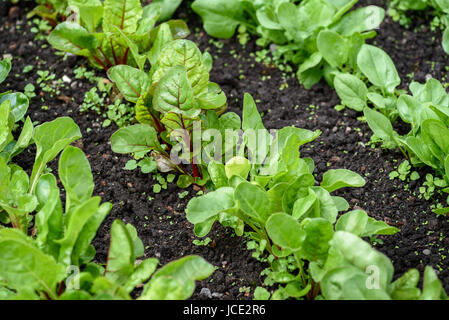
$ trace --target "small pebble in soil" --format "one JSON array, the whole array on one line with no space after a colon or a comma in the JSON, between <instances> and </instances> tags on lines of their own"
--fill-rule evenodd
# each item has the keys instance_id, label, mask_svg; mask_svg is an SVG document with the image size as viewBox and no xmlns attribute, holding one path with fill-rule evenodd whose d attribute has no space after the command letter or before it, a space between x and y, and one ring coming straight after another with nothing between
<instances>
[{"instance_id":1,"label":"small pebble in soil","mask_svg":"<svg viewBox=\"0 0 449 320\"><path fill-rule=\"evenodd\" d=\"M17 19L20 15L20 8L16 6L14 6L10 8L9 13L9 18L12 19Z\"/></svg>"},{"instance_id":2,"label":"small pebble in soil","mask_svg":"<svg viewBox=\"0 0 449 320\"><path fill-rule=\"evenodd\" d=\"M426 255L430 255L431 253L432 252L428 249L424 249L426 250L423 250L423 254Z\"/></svg>"},{"instance_id":3,"label":"small pebble in soil","mask_svg":"<svg viewBox=\"0 0 449 320\"><path fill-rule=\"evenodd\" d=\"M200 296L203 297L210 299L212 299L212 294L210 290L211 289L206 288L202 288L200 292Z\"/></svg>"}]
</instances>

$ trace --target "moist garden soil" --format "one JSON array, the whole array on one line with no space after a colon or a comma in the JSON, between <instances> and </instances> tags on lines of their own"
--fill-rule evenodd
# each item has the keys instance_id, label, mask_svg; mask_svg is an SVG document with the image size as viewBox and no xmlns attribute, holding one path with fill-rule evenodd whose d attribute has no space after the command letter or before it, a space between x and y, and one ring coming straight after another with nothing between
<instances>
[{"instance_id":1,"label":"moist garden soil","mask_svg":"<svg viewBox=\"0 0 449 320\"><path fill-rule=\"evenodd\" d=\"M250 299L256 286L264 285L260 273L267 265L252 258L252 252L247 250L245 237L235 237L232 232L216 224L209 235L212 242L205 246L194 245L193 227L185 218L184 210L188 202L198 192L189 187L188 195L181 199L182 191L173 183L159 193L154 195L152 186L158 182L136 170L127 172L124 167L129 157L112 153L109 141L111 135L117 130L116 126L102 127L102 118L95 113L79 113L85 95L93 86L87 79L75 79L74 69L84 65L89 68L83 58L57 54L45 40L36 40L26 17L32 3L11 11L9 1L0 3L0 57L13 55L13 67L9 77L0 87L0 92L8 90L23 91L28 82L35 84L37 96L31 99L28 114L35 123L42 123L63 116L71 116L80 127L83 137L75 144L87 154L93 171L96 188L94 193L114 205L112 212L102 225L94 242L97 252L96 261L106 261L110 226L116 218L136 227L145 247L145 257L158 257L163 264L189 254L199 254L219 269L209 278L198 283L192 299ZM416 196L428 170L418 170L422 179L409 183L389 179L389 174L405 159L399 152L371 147L369 143L371 132L366 124L357 119L363 115L352 110L336 111L333 107L339 103L338 95L324 81L307 91L294 78L287 78L276 66L256 61L254 52L261 50L253 38L243 47L236 38L228 40L213 40L203 31L199 17L193 14L186 3L178 11L178 18L185 19L193 32L189 39L198 43L201 50L210 52L215 59L210 80L219 84L228 96L229 110L241 114L244 93L248 92L255 98L267 129L274 129L292 125L312 130L322 130L322 135L309 145L303 146L302 156L314 158L318 179L328 169L343 168L352 170L364 176L367 182L366 187L346 189L339 193L349 201L352 209L363 208L371 216L400 228L401 232L393 236L381 236L375 246L393 260L396 278L412 267L423 271L426 264L437 270L445 289L449 292L449 217L437 217L429 207L443 198L438 198L427 201ZM448 58L441 48L441 32L432 32L428 27L431 18L424 14L415 18L411 30L404 29L387 17L372 42L382 48L391 56L403 80L402 86L405 90L412 79L421 82L432 76L439 80L446 80L446 62ZM53 96L39 90L37 70L48 70L59 79L65 78L66 82L59 86L60 93ZM33 148L16 158L17 162L30 172L34 161ZM385 1L368 1L361 1L360 5L374 4L386 7ZM33 65L31 72L23 73L24 66ZM53 161L49 167L57 173L57 162ZM97 71L98 75L106 78L105 72Z\"/></svg>"}]
</instances>

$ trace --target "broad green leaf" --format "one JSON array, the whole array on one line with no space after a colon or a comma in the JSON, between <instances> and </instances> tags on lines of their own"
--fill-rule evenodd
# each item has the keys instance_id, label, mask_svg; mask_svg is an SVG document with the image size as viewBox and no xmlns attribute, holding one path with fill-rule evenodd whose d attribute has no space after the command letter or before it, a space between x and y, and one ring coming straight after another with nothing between
<instances>
[{"instance_id":1,"label":"broad green leaf","mask_svg":"<svg viewBox=\"0 0 449 320\"><path fill-rule=\"evenodd\" d=\"M148 125L144 124L137 124L127 127L121 128L111 136L111 142L112 150L117 153L125 154L130 153L135 153L150 152L151 150L159 148L159 144L156 130L152 127Z\"/></svg>"},{"instance_id":2,"label":"broad green leaf","mask_svg":"<svg viewBox=\"0 0 449 320\"><path fill-rule=\"evenodd\" d=\"M297 199L294 204L292 211L292 216L296 219L302 219L311 209L316 203L317 199L315 195L315 193L311 192L308 196L301 198Z\"/></svg>"},{"instance_id":3,"label":"broad green leaf","mask_svg":"<svg viewBox=\"0 0 449 320\"><path fill-rule=\"evenodd\" d=\"M262 27L272 30L281 30L283 29L278 20L275 8L272 7L267 5L262 7L256 11L256 16Z\"/></svg>"},{"instance_id":4,"label":"broad green leaf","mask_svg":"<svg viewBox=\"0 0 449 320\"><path fill-rule=\"evenodd\" d=\"M330 247L329 242L332 239L334 231L333 230L333 226L328 220L321 218L315 218L311 219L306 219L302 222L301 226L305 232L306 236L302 244L302 247L300 253L303 258L311 262L324 262L327 258L329 247Z\"/></svg>"},{"instance_id":5,"label":"broad green leaf","mask_svg":"<svg viewBox=\"0 0 449 320\"><path fill-rule=\"evenodd\" d=\"M17 166L8 166L3 158L0 156L0 207L8 213L10 221L14 228L18 228L24 232L27 232L29 221L28 214L34 211L38 205L37 198L33 195L28 193L29 187L29 179L27 173Z\"/></svg>"},{"instance_id":6,"label":"broad green leaf","mask_svg":"<svg viewBox=\"0 0 449 320\"><path fill-rule=\"evenodd\" d=\"M332 223L335 223L336 219L338 215L338 210L336 205L332 197L328 191L321 187L311 187L318 201L318 205L314 207L315 212L314 217L321 217L327 220Z\"/></svg>"},{"instance_id":7,"label":"broad green leaf","mask_svg":"<svg viewBox=\"0 0 449 320\"><path fill-rule=\"evenodd\" d=\"M59 168L58 170L59 176L66 192L66 212L70 212L70 209L88 200L92 195L94 188L93 176L92 176L90 164L84 153L78 148L69 145L61 154L59 162Z\"/></svg>"},{"instance_id":8,"label":"broad green leaf","mask_svg":"<svg viewBox=\"0 0 449 320\"><path fill-rule=\"evenodd\" d=\"M182 0L155 0L151 3L160 5L162 9L159 19L159 21L164 21L170 19L171 17L179 6L181 4Z\"/></svg>"},{"instance_id":9,"label":"broad green leaf","mask_svg":"<svg viewBox=\"0 0 449 320\"><path fill-rule=\"evenodd\" d=\"M376 284L371 287L371 280L368 274L353 266L349 265L342 267L336 268L326 273L320 283L321 291L324 298L328 300L389 300L390 297L385 288L382 287L376 288Z\"/></svg>"},{"instance_id":10,"label":"broad green leaf","mask_svg":"<svg viewBox=\"0 0 449 320\"><path fill-rule=\"evenodd\" d=\"M245 21L243 8L239 0L216 0L212 1L208 0L195 0L192 5L192 8L194 12L201 16L204 28L209 35L218 38L231 38L234 34L238 25Z\"/></svg>"},{"instance_id":11,"label":"broad green leaf","mask_svg":"<svg viewBox=\"0 0 449 320\"><path fill-rule=\"evenodd\" d=\"M175 66L183 66L187 72L187 77L191 87L193 88L194 96L197 98L207 94L209 79L209 74L206 67L203 63L203 60L201 52L194 42L187 40L176 40L168 43L162 49L160 53L156 64L153 68L154 72L152 76L152 91L155 89L158 83L164 76L168 70Z\"/></svg>"},{"instance_id":12,"label":"broad green leaf","mask_svg":"<svg viewBox=\"0 0 449 320\"><path fill-rule=\"evenodd\" d=\"M18 139L17 140L11 153L11 156L14 156L29 145L33 135L33 130L34 128L30 118L28 117L27 117L23 126L22 130Z\"/></svg>"},{"instance_id":13,"label":"broad green leaf","mask_svg":"<svg viewBox=\"0 0 449 320\"><path fill-rule=\"evenodd\" d=\"M228 186L228 178L226 172L225 167L223 164L216 161L211 161L208 165L208 172L210 176L211 180L214 184L216 189L220 189L219 188Z\"/></svg>"},{"instance_id":14,"label":"broad green leaf","mask_svg":"<svg viewBox=\"0 0 449 320\"><path fill-rule=\"evenodd\" d=\"M104 220L112 209L112 203L102 203L99 207L96 213L89 218L83 227L74 246L74 249L72 255L72 260L75 264L79 262L81 264L81 260L88 250L91 243L97 235L97 232Z\"/></svg>"},{"instance_id":15,"label":"broad green leaf","mask_svg":"<svg viewBox=\"0 0 449 320\"><path fill-rule=\"evenodd\" d=\"M393 141L396 134L389 119L382 114L368 107L364 109L364 114L369 126L376 136L387 142Z\"/></svg>"},{"instance_id":16,"label":"broad green leaf","mask_svg":"<svg viewBox=\"0 0 449 320\"><path fill-rule=\"evenodd\" d=\"M79 128L71 118L67 117L61 117L54 120L35 127L33 138L36 145L36 158L31 177L31 182L32 182L30 191L33 192L38 179L45 168L47 163L54 159L65 147L82 136Z\"/></svg>"},{"instance_id":17,"label":"broad green leaf","mask_svg":"<svg viewBox=\"0 0 449 320\"><path fill-rule=\"evenodd\" d=\"M337 33L329 30L323 30L318 34L317 41L317 47L319 51L326 61L333 67L342 67L348 61L349 51L349 46L344 38Z\"/></svg>"},{"instance_id":18,"label":"broad green leaf","mask_svg":"<svg viewBox=\"0 0 449 320\"><path fill-rule=\"evenodd\" d=\"M405 273L398 279L391 284L391 293L392 299L397 300L416 300L420 297L421 292L417 287L420 277L420 272L416 269L411 269Z\"/></svg>"},{"instance_id":19,"label":"broad green leaf","mask_svg":"<svg viewBox=\"0 0 449 320\"><path fill-rule=\"evenodd\" d=\"M215 191L207 193L207 194L199 197L193 198L188 204L186 211L186 216L189 221L194 224L200 223L205 221L213 217L218 215L219 213L227 211L235 206L234 197L234 189L229 187L224 187Z\"/></svg>"},{"instance_id":20,"label":"broad green leaf","mask_svg":"<svg viewBox=\"0 0 449 320\"><path fill-rule=\"evenodd\" d=\"M269 196L271 205L270 210L270 212L281 212L283 211L282 204L283 195L290 186L290 184L288 183L282 182L275 185L268 190L267 195Z\"/></svg>"},{"instance_id":21,"label":"broad green leaf","mask_svg":"<svg viewBox=\"0 0 449 320\"><path fill-rule=\"evenodd\" d=\"M232 176L239 176L243 178L243 179L247 179L249 173L251 168L251 164L250 163L246 158L238 156L236 156L229 160L224 167L227 179L231 179Z\"/></svg>"},{"instance_id":22,"label":"broad green leaf","mask_svg":"<svg viewBox=\"0 0 449 320\"><path fill-rule=\"evenodd\" d=\"M163 130L158 119L159 117L158 113L154 110L153 105L153 101L152 103L153 97L149 91L140 96L137 102L135 108L136 115L136 119L139 123L143 124L147 124L154 128L158 129L159 132Z\"/></svg>"},{"instance_id":23,"label":"broad green leaf","mask_svg":"<svg viewBox=\"0 0 449 320\"><path fill-rule=\"evenodd\" d=\"M56 259L58 258L60 245L56 241L62 238L64 233L63 222L63 211L60 197L60 193L55 176L51 174L46 174L41 176L37 184L36 191L35 193L39 203L35 217L35 221L37 232L36 240L38 245L45 248L44 252L51 254Z\"/></svg>"},{"instance_id":24,"label":"broad green leaf","mask_svg":"<svg viewBox=\"0 0 449 320\"><path fill-rule=\"evenodd\" d=\"M316 52L315 52L309 57L300 65L298 69L298 73L303 73L318 66L321 62L323 58L323 54L322 56L321 52L318 51Z\"/></svg>"},{"instance_id":25,"label":"broad green leaf","mask_svg":"<svg viewBox=\"0 0 449 320\"><path fill-rule=\"evenodd\" d=\"M145 252L144 253L145 249L142 241L139 237L136 228L132 225L128 223L127 225L126 223L126 227L131 238L133 244L134 254L135 258L139 258L143 256Z\"/></svg>"},{"instance_id":26,"label":"broad green leaf","mask_svg":"<svg viewBox=\"0 0 449 320\"><path fill-rule=\"evenodd\" d=\"M358 66L371 83L386 90L390 93L393 93L395 88L401 83L401 81L393 62L386 52L381 49L374 46L365 44L362 47L358 55L357 60Z\"/></svg>"},{"instance_id":27,"label":"broad green leaf","mask_svg":"<svg viewBox=\"0 0 449 320\"><path fill-rule=\"evenodd\" d=\"M149 61L152 66L156 64L159 57L160 53L165 45L170 42L174 40L173 37L172 33L168 24L164 23L159 26L156 36L156 37L150 50L147 54Z\"/></svg>"},{"instance_id":28,"label":"broad green leaf","mask_svg":"<svg viewBox=\"0 0 449 320\"><path fill-rule=\"evenodd\" d=\"M378 28L382 22L385 16L385 10L379 7L371 5L354 10L343 16L341 20L334 24L331 28L333 30L344 36L350 36L356 33L361 33Z\"/></svg>"},{"instance_id":29,"label":"broad green leaf","mask_svg":"<svg viewBox=\"0 0 449 320\"><path fill-rule=\"evenodd\" d=\"M296 251L300 250L304 241L306 237L306 234L302 228L297 220L291 216L284 213L275 213L269 217L265 225L265 227L269 236L275 244L281 246L282 248L289 249Z\"/></svg>"},{"instance_id":30,"label":"broad green leaf","mask_svg":"<svg viewBox=\"0 0 449 320\"><path fill-rule=\"evenodd\" d=\"M140 300L183 300L188 298L193 294L195 287L195 280L202 280L207 278L214 272L215 268L199 256L187 256L169 263L160 269L153 275L151 279L144 287ZM169 288L172 290L165 290Z\"/></svg>"},{"instance_id":31,"label":"broad green leaf","mask_svg":"<svg viewBox=\"0 0 449 320\"><path fill-rule=\"evenodd\" d=\"M270 199L265 191L258 186L254 184L247 182L241 182L235 190L234 195L235 200L239 202L240 206L240 210L249 216L259 221L266 221L269 215Z\"/></svg>"},{"instance_id":32,"label":"broad green leaf","mask_svg":"<svg viewBox=\"0 0 449 320\"><path fill-rule=\"evenodd\" d=\"M309 283L306 287L303 287L303 285L301 281L293 281L288 283L285 287L285 292L291 297L296 298L300 298L308 294L312 287L313 286Z\"/></svg>"},{"instance_id":33,"label":"broad green leaf","mask_svg":"<svg viewBox=\"0 0 449 320\"><path fill-rule=\"evenodd\" d=\"M134 271L128 279L124 287L130 294L138 284L139 285L147 281L155 271L159 262L156 258L151 258L143 261L136 267Z\"/></svg>"},{"instance_id":34,"label":"broad green leaf","mask_svg":"<svg viewBox=\"0 0 449 320\"><path fill-rule=\"evenodd\" d=\"M270 293L268 290L262 287L256 287L256 288L254 291L254 300L267 300L269 299L271 294Z\"/></svg>"},{"instance_id":35,"label":"broad green leaf","mask_svg":"<svg viewBox=\"0 0 449 320\"><path fill-rule=\"evenodd\" d=\"M370 244L364 241L352 233L341 231L336 231L330 243L332 247L344 257L345 261L358 269L367 275L365 272L369 269L376 270L378 276L379 288L385 290L391 282L393 275L393 266L389 259L386 256L372 248Z\"/></svg>"},{"instance_id":36,"label":"broad green leaf","mask_svg":"<svg viewBox=\"0 0 449 320\"><path fill-rule=\"evenodd\" d=\"M119 65L109 69L108 74L109 78L116 84L118 88L125 98L128 101L136 103L140 96L147 92L150 87L150 79L146 73L138 69L125 65Z\"/></svg>"},{"instance_id":37,"label":"broad green leaf","mask_svg":"<svg viewBox=\"0 0 449 320\"><path fill-rule=\"evenodd\" d=\"M59 264L50 256L45 254L36 247L27 241L21 241L17 239L9 239L0 235L0 263L2 267L0 270L0 278L4 279L12 289L32 289L46 292L52 298L56 299L56 284L63 280L65 276L65 268Z\"/></svg>"},{"instance_id":38,"label":"broad green leaf","mask_svg":"<svg viewBox=\"0 0 449 320\"><path fill-rule=\"evenodd\" d=\"M197 99L202 109L216 109L225 107L227 100L226 95L217 83L209 82L207 88L207 92Z\"/></svg>"},{"instance_id":39,"label":"broad green leaf","mask_svg":"<svg viewBox=\"0 0 449 320\"><path fill-rule=\"evenodd\" d=\"M431 77L425 84L422 91L419 95L419 99L424 102L429 102L436 106L443 105L447 105L448 94L447 93L441 82Z\"/></svg>"},{"instance_id":40,"label":"broad green leaf","mask_svg":"<svg viewBox=\"0 0 449 320\"><path fill-rule=\"evenodd\" d=\"M5 80L9 73L11 69L11 60L7 59L5 59L0 61L0 83L1 83Z\"/></svg>"},{"instance_id":41,"label":"broad green leaf","mask_svg":"<svg viewBox=\"0 0 449 320\"><path fill-rule=\"evenodd\" d=\"M92 300L131 300L130 294L126 291L124 287L118 284L111 279L104 276L100 276L102 277L97 277L94 281L92 285L91 290L95 295Z\"/></svg>"},{"instance_id":42,"label":"broad green leaf","mask_svg":"<svg viewBox=\"0 0 449 320\"><path fill-rule=\"evenodd\" d=\"M193 89L189 82L187 72L184 66L178 65L180 66L175 66L169 69L160 80L154 92L153 106L156 111L164 113L164 114L171 113L179 114L188 118L195 118L200 114L201 109L195 98Z\"/></svg>"},{"instance_id":43,"label":"broad green leaf","mask_svg":"<svg viewBox=\"0 0 449 320\"><path fill-rule=\"evenodd\" d=\"M323 71L321 67L317 65L317 67L312 68L305 70L307 71L300 72L300 70L298 70L297 75L297 77L299 81L307 90L309 89L316 84L322 79L323 75Z\"/></svg>"},{"instance_id":44,"label":"broad green leaf","mask_svg":"<svg viewBox=\"0 0 449 320\"><path fill-rule=\"evenodd\" d=\"M369 217L368 220L367 224L363 233L360 237L369 237L375 235L393 235L401 231L397 228L390 226L386 223L383 221L378 221L373 218Z\"/></svg>"},{"instance_id":45,"label":"broad green leaf","mask_svg":"<svg viewBox=\"0 0 449 320\"><path fill-rule=\"evenodd\" d=\"M85 26L88 31L92 33L96 31L103 17L104 11L103 5L100 0L89 1L85 1L69 0L69 5L74 6L79 10L79 17L81 24Z\"/></svg>"},{"instance_id":46,"label":"broad green leaf","mask_svg":"<svg viewBox=\"0 0 449 320\"><path fill-rule=\"evenodd\" d=\"M180 175L177 181L177 186L182 189L188 187L194 183L193 177L189 175Z\"/></svg>"},{"instance_id":47,"label":"broad green leaf","mask_svg":"<svg viewBox=\"0 0 449 320\"><path fill-rule=\"evenodd\" d=\"M160 16L162 9L159 4L154 4L154 2L143 7L143 10L142 17L138 24L138 28L136 32L137 34L142 35L140 34L145 34L154 30L154 27L156 23Z\"/></svg>"},{"instance_id":48,"label":"broad green leaf","mask_svg":"<svg viewBox=\"0 0 449 320\"><path fill-rule=\"evenodd\" d=\"M422 137L425 143L429 148L434 156L439 159L441 163L444 163L445 158L449 153L449 130L447 126L443 122L436 120L425 120L422 125Z\"/></svg>"},{"instance_id":49,"label":"broad green leaf","mask_svg":"<svg viewBox=\"0 0 449 320\"><path fill-rule=\"evenodd\" d=\"M130 34L134 33L137 29L138 21L142 18L143 10L141 4L139 0L104 0L104 6L103 29L106 32L115 32L114 26L120 29L124 32Z\"/></svg>"},{"instance_id":50,"label":"broad green leaf","mask_svg":"<svg viewBox=\"0 0 449 320\"><path fill-rule=\"evenodd\" d=\"M78 24L73 22L64 22L59 24L58 24L56 28L52 31L48 38L49 43L56 49L62 51L68 52L74 54L88 57L90 55L90 51L95 49L100 45L96 37L90 33L84 28Z\"/></svg>"},{"instance_id":51,"label":"broad green leaf","mask_svg":"<svg viewBox=\"0 0 449 320\"><path fill-rule=\"evenodd\" d=\"M11 101L10 102L11 114L14 118L14 121L17 122L22 119L25 115L28 109L29 105L29 100L27 96L25 94L21 93L3 93L5 94L0 94L0 104L7 100Z\"/></svg>"},{"instance_id":52,"label":"broad green leaf","mask_svg":"<svg viewBox=\"0 0 449 320\"><path fill-rule=\"evenodd\" d=\"M366 107L366 103L368 90L365 84L358 78L350 74L337 74L334 80L334 85L337 92L344 105L348 107L357 111L362 111Z\"/></svg>"},{"instance_id":53,"label":"broad green leaf","mask_svg":"<svg viewBox=\"0 0 449 320\"><path fill-rule=\"evenodd\" d=\"M343 215L339 218L335 226L335 231L344 231L349 232L358 236L361 236L364 232L368 223L368 216L365 211L359 210L354 210Z\"/></svg>"},{"instance_id":54,"label":"broad green leaf","mask_svg":"<svg viewBox=\"0 0 449 320\"><path fill-rule=\"evenodd\" d=\"M336 206L338 211L341 212L347 211L350 207L348 202L347 202L345 198L337 196L332 196L332 198Z\"/></svg>"},{"instance_id":55,"label":"broad green leaf","mask_svg":"<svg viewBox=\"0 0 449 320\"><path fill-rule=\"evenodd\" d=\"M381 109L385 109L386 107L386 99L381 95L377 93L373 92L368 92L367 97L369 100L376 108Z\"/></svg>"},{"instance_id":56,"label":"broad green leaf","mask_svg":"<svg viewBox=\"0 0 449 320\"><path fill-rule=\"evenodd\" d=\"M111 227L111 237L106 268L105 276L109 279L120 285L125 285L129 277L133 274L135 258L133 241L129 232L125 225L119 220L115 220Z\"/></svg>"},{"instance_id":57,"label":"broad green leaf","mask_svg":"<svg viewBox=\"0 0 449 320\"><path fill-rule=\"evenodd\" d=\"M63 301L66 300L74 300L78 301L87 300L91 300L92 298L90 294L85 291L81 290L77 290L79 291L66 291L59 296L58 299Z\"/></svg>"},{"instance_id":58,"label":"broad green leaf","mask_svg":"<svg viewBox=\"0 0 449 320\"><path fill-rule=\"evenodd\" d=\"M424 143L422 137L409 136L405 140L401 140L401 144L402 143L407 146L420 161L433 168L439 169L440 165L439 160L433 156L431 151L428 145Z\"/></svg>"},{"instance_id":59,"label":"broad green leaf","mask_svg":"<svg viewBox=\"0 0 449 320\"><path fill-rule=\"evenodd\" d=\"M198 223L194 225L194 232L197 237L205 237L210 231L213 225L217 220L217 216L215 216L205 221Z\"/></svg>"},{"instance_id":60,"label":"broad green leaf","mask_svg":"<svg viewBox=\"0 0 449 320\"><path fill-rule=\"evenodd\" d=\"M67 266L73 264L72 258L72 254L76 243L84 227L91 217L97 213L100 204L101 198L97 197L93 197L82 204L73 209L66 220L66 229L64 235L64 237L56 242L60 244L60 251L58 261L59 262Z\"/></svg>"},{"instance_id":61,"label":"broad green leaf","mask_svg":"<svg viewBox=\"0 0 449 320\"><path fill-rule=\"evenodd\" d=\"M282 197L282 204L283 212L289 213L293 211L292 210L297 199L303 197L307 196L309 193L309 187L314 186L315 180L312 174L306 173L308 174L301 174L290 184L288 189L286 189Z\"/></svg>"},{"instance_id":62,"label":"broad green leaf","mask_svg":"<svg viewBox=\"0 0 449 320\"><path fill-rule=\"evenodd\" d=\"M422 125L420 119L421 119L420 114L423 108L425 108L419 100L411 96L407 95L401 95L397 102L397 108L400 116L403 121L407 123L412 124L418 128Z\"/></svg>"},{"instance_id":63,"label":"broad green leaf","mask_svg":"<svg viewBox=\"0 0 449 320\"><path fill-rule=\"evenodd\" d=\"M333 169L324 173L322 182L321 183L321 187L325 188L330 193L336 190L346 187L363 187L366 182L360 175L352 171L344 169Z\"/></svg>"},{"instance_id":64,"label":"broad green leaf","mask_svg":"<svg viewBox=\"0 0 449 320\"><path fill-rule=\"evenodd\" d=\"M449 53L449 28L446 28L444 32L443 33L443 40L442 45L444 50L448 55Z\"/></svg>"},{"instance_id":65,"label":"broad green leaf","mask_svg":"<svg viewBox=\"0 0 449 320\"><path fill-rule=\"evenodd\" d=\"M421 296L418 298L421 300L446 300L447 296L443 288L441 283L432 267L426 266L424 273L423 288Z\"/></svg>"},{"instance_id":66,"label":"broad green leaf","mask_svg":"<svg viewBox=\"0 0 449 320\"><path fill-rule=\"evenodd\" d=\"M263 163L269 151L272 138L268 131L264 127L261 117L253 98L250 94L246 93L244 97L244 103L242 121L242 128L244 132L244 141L248 149L248 158L252 163L259 164Z\"/></svg>"}]
</instances>

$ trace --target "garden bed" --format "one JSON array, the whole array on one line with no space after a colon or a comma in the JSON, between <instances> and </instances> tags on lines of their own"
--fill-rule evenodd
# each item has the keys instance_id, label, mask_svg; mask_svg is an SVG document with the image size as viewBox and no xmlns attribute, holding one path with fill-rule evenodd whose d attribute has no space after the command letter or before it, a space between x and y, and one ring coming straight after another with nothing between
<instances>
[{"instance_id":1,"label":"garden bed","mask_svg":"<svg viewBox=\"0 0 449 320\"><path fill-rule=\"evenodd\" d=\"M199 17L193 14L186 4L179 9L179 18L188 18L188 24L193 33L189 38L197 43L202 51L209 51L215 60L210 80L219 84L228 97L229 109L241 115L244 93L248 91L254 98L268 130L292 125L312 130L320 129L323 135L302 149L302 155L314 159L318 173L335 168L350 169L365 177L367 184L361 188L344 190L338 194L348 200L352 209L362 208L371 216L398 228L402 231L393 236L379 236L375 247L392 259L397 277L413 267L423 272L425 265L434 267L445 289L449 291L449 262L446 258L449 246L449 221L447 217L437 217L430 209L431 202L415 197L428 171L419 168L420 180L409 183L409 190L405 191L405 184L398 179L390 180L389 175L404 159L401 153L370 147L369 141L372 133L367 124L358 120L361 114L348 109L340 112L333 109L339 102L338 94L323 81L309 90L305 90L295 78L284 79L282 72L274 66L256 62L253 53L259 50L253 38L243 48L235 37L229 40L214 40L202 30ZM85 79L75 79L74 69L87 63L81 58L71 56L66 59L56 53L45 40L37 41L25 16L29 8L21 8L17 18L8 18L8 10L1 10L0 33L0 53L13 55L13 69L0 91L11 90L22 91L28 83L36 83L38 70L48 70L56 75L56 79L67 77L61 86L60 93L52 97L49 93L40 92L39 86L35 84L37 97L31 99L28 115L35 121L42 123L60 116L71 116L80 127L83 137L77 144L86 154L91 164L95 182L95 193L115 205L100 229L94 244L97 250L96 261L106 261L110 226L116 218L135 225L145 247L145 257L158 257L163 264L190 253L200 255L219 269L211 276L198 284L193 299L215 298L220 299L250 299L255 288L264 284L260 273L267 266L253 258L251 251L247 250L244 237L238 237L216 223L208 236L213 241L205 246L194 245L193 226L186 220L184 211L188 202L197 192L192 188L187 189L188 195L181 198L182 190L170 183L167 189L155 194L152 187L156 182L148 175L123 169L129 158L112 152L109 140L117 128L113 125L103 128L101 117L94 113L78 113L84 96L94 86ZM405 29L387 17L373 42L391 56L403 80L402 89L407 87L406 79L424 82L429 75L439 80L445 80L447 58L441 47L441 34L424 28L420 33ZM16 161L31 172L34 155L24 152ZM386 8L385 1L361 1L361 4L376 4ZM30 65L34 67L25 77L23 69ZM418 17L415 27L419 26L427 17ZM53 162L49 166L57 173L57 163ZM99 76L106 77L104 73L98 71Z\"/></svg>"}]
</instances>

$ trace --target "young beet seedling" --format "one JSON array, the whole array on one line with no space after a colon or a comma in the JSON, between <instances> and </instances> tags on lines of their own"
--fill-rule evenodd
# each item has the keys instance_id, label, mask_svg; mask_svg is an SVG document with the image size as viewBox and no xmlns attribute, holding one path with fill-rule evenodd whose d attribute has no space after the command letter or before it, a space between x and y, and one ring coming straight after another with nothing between
<instances>
[{"instance_id":1,"label":"young beet seedling","mask_svg":"<svg viewBox=\"0 0 449 320\"><path fill-rule=\"evenodd\" d=\"M186 40L174 40L168 39L158 54L156 62L148 74L136 68L122 65L110 69L108 73L126 99L131 102L136 103L136 118L139 123L119 130L111 137L112 150L117 153L132 154L139 160L150 154L156 160L159 171L164 172L175 170L182 174L177 182L179 186L186 187L193 183L203 185L208 181L207 171L202 160L197 156L202 149L201 131L212 127L220 129L240 127L238 116L231 114L220 116L227 106L226 97L218 85L209 81L209 72L211 68L211 58L209 54L202 54L198 48L193 42ZM194 135L198 135L200 147L195 146ZM180 158L173 156L174 152L184 150ZM187 170L183 164L192 165L192 175Z\"/></svg>"},{"instance_id":2,"label":"young beet seedling","mask_svg":"<svg viewBox=\"0 0 449 320\"><path fill-rule=\"evenodd\" d=\"M59 24L49 36L48 40L55 49L86 57L93 66L107 70L113 66L124 64L137 67L143 70L148 59L153 64L153 58L160 48L157 36L163 27L165 33L164 36L174 39L183 38L188 35L189 31L185 23L179 20L173 20L154 27L163 12L161 6L157 3L151 4L142 8L140 0L107 0L103 2L99 0L87 1L69 1L69 7L77 11L74 15L74 21L67 21Z\"/></svg>"}]
</instances>

